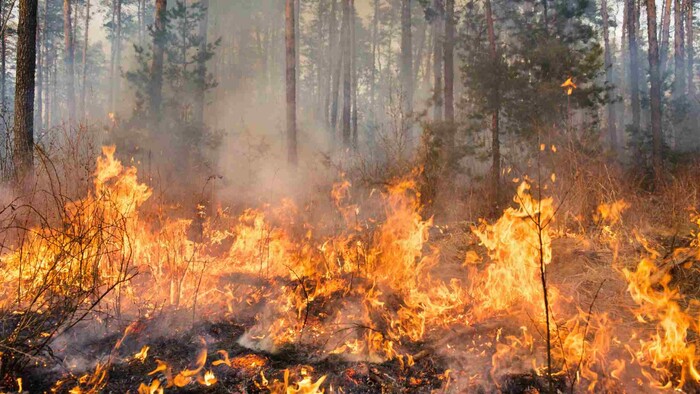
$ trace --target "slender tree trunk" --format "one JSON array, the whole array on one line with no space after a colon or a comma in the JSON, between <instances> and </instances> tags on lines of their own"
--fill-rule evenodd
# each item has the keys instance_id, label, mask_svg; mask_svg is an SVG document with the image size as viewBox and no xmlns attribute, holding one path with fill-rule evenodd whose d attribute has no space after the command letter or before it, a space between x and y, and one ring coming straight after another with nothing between
<instances>
[{"instance_id":1,"label":"slender tree trunk","mask_svg":"<svg viewBox=\"0 0 700 394\"><path fill-rule=\"evenodd\" d=\"M207 52L208 42L207 38L209 21L209 10L210 4L209 0L201 0L201 4L204 10L204 14L199 26L199 33L201 40L199 49L200 57L198 60L198 67L197 71L198 75L198 83L194 107L194 120L197 127L204 127L204 121L205 97L207 70L207 60L204 54Z\"/></svg>"},{"instance_id":2,"label":"slender tree trunk","mask_svg":"<svg viewBox=\"0 0 700 394\"><path fill-rule=\"evenodd\" d=\"M42 51L43 35L41 29L37 28L36 44L37 68L37 75L35 84L36 86L36 97L34 125L41 128L43 124L43 72L43 60ZM6 108L5 104L2 108ZM39 24L37 19L37 25Z\"/></svg>"},{"instance_id":3,"label":"slender tree trunk","mask_svg":"<svg viewBox=\"0 0 700 394\"><path fill-rule=\"evenodd\" d=\"M670 29L671 13L673 0L664 0L664 5L662 18L661 31L660 56L661 71L662 75L665 73L668 60L669 45Z\"/></svg>"},{"instance_id":4,"label":"slender tree trunk","mask_svg":"<svg viewBox=\"0 0 700 394\"><path fill-rule=\"evenodd\" d=\"M7 50L6 29L2 29L2 32L0 32L0 74L0 95L1 105L3 112L7 107L7 90L6 85L7 67L6 60ZM4 21L6 17L5 16L6 11L4 5L4 1L0 0L0 18Z\"/></svg>"},{"instance_id":5,"label":"slender tree trunk","mask_svg":"<svg viewBox=\"0 0 700 394\"><path fill-rule=\"evenodd\" d=\"M372 33L372 61L370 87L370 100L372 108L372 113L374 114L377 97L376 99L377 91L377 61L379 34L379 22L380 0L373 0L373 10Z\"/></svg>"},{"instance_id":6,"label":"slender tree trunk","mask_svg":"<svg viewBox=\"0 0 700 394\"><path fill-rule=\"evenodd\" d=\"M434 0L433 4L436 12L436 16L432 22L433 42L433 76L434 80L433 87L433 120L440 121L443 119L443 95L442 91L443 85L443 40L442 36L443 28L442 26L444 14L443 0Z\"/></svg>"},{"instance_id":7,"label":"slender tree trunk","mask_svg":"<svg viewBox=\"0 0 700 394\"><path fill-rule=\"evenodd\" d=\"M448 122L453 123L455 119L454 110L454 62L455 16L454 12L455 0L446 0L445 6L446 6L444 53L444 70L445 86L444 90L445 120Z\"/></svg>"},{"instance_id":8,"label":"slender tree trunk","mask_svg":"<svg viewBox=\"0 0 700 394\"><path fill-rule=\"evenodd\" d=\"M298 48L295 52L296 60L295 58L296 85L296 92L297 102L299 101L300 95L300 78L301 66L300 57L301 51L298 49L301 48L300 41L301 37L300 30L300 23L302 14L301 9L301 0L294 0L295 16L294 24L295 34L295 48Z\"/></svg>"},{"instance_id":9,"label":"slender tree trunk","mask_svg":"<svg viewBox=\"0 0 700 394\"><path fill-rule=\"evenodd\" d=\"M66 90L67 100L68 118L69 126L74 125L76 113L75 104L75 90L74 53L74 44L72 24L72 7L71 0L64 0L63 5L64 33L65 56L66 78Z\"/></svg>"},{"instance_id":10,"label":"slender tree trunk","mask_svg":"<svg viewBox=\"0 0 700 394\"><path fill-rule=\"evenodd\" d=\"M499 123L500 101L500 94L498 82L492 93L491 104L492 109L491 122L492 150L492 166L491 170L493 203L494 213L497 212L500 201L500 176L501 172L500 163L500 136ZM485 0L485 8L489 45L490 54L493 65L494 72L496 72L498 57L494 24L494 20L490 0Z\"/></svg>"},{"instance_id":11,"label":"slender tree trunk","mask_svg":"<svg viewBox=\"0 0 700 394\"><path fill-rule=\"evenodd\" d=\"M113 99L112 111L116 111L116 103L118 103L121 89L121 58L122 30L122 0L116 0L116 35L114 43L115 43L115 55L114 72L112 82L114 84L113 95Z\"/></svg>"},{"instance_id":12,"label":"slender tree trunk","mask_svg":"<svg viewBox=\"0 0 700 394\"><path fill-rule=\"evenodd\" d=\"M687 81L688 95L691 100L695 98L696 93L696 89L694 81L694 57L695 53L694 48L694 33L693 29L694 15L694 0L685 0L686 24L686 40L687 38L686 53Z\"/></svg>"},{"instance_id":13,"label":"slender tree trunk","mask_svg":"<svg viewBox=\"0 0 700 394\"><path fill-rule=\"evenodd\" d=\"M42 63L42 68L43 80L39 80L39 85L43 84L44 104L44 110L42 127L48 128L50 119L51 107L50 85L51 63L51 52L49 46L49 4L51 0L45 0L44 7L43 33L42 42L43 40L44 60Z\"/></svg>"},{"instance_id":14,"label":"slender tree trunk","mask_svg":"<svg viewBox=\"0 0 700 394\"><path fill-rule=\"evenodd\" d=\"M286 51L286 110L288 163L293 166L297 166L297 124L296 79L296 61L295 18L296 20L294 0L286 0L286 25L285 33Z\"/></svg>"},{"instance_id":15,"label":"slender tree trunk","mask_svg":"<svg viewBox=\"0 0 700 394\"><path fill-rule=\"evenodd\" d=\"M631 101L632 119L632 133L638 138L641 131L641 114L639 88L639 60L637 40L637 35L639 19L639 14L635 0L628 0L628 26L627 31L629 55L629 84Z\"/></svg>"},{"instance_id":16,"label":"slender tree trunk","mask_svg":"<svg viewBox=\"0 0 700 394\"><path fill-rule=\"evenodd\" d=\"M673 92L675 100L683 100L685 93L686 72L685 61L685 46L683 9L681 0L674 0L674 77Z\"/></svg>"},{"instance_id":17,"label":"slender tree trunk","mask_svg":"<svg viewBox=\"0 0 700 394\"><path fill-rule=\"evenodd\" d=\"M345 32L343 43L343 52L348 54L343 62L343 100L342 123L342 127L343 147L348 149L351 145L351 97L352 85L351 66L352 62L351 33L351 0L343 0L343 23Z\"/></svg>"},{"instance_id":18,"label":"slender tree trunk","mask_svg":"<svg viewBox=\"0 0 700 394\"><path fill-rule=\"evenodd\" d=\"M85 26L83 47L82 58L82 79L80 101L81 115L85 121L87 118L86 98L87 90L87 81L88 67L87 56L89 48L89 39L90 17L90 0L86 0Z\"/></svg>"},{"instance_id":19,"label":"slender tree trunk","mask_svg":"<svg viewBox=\"0 0 700 394\"><path fill-rule=\"evenodd\" d=\"M162 101L163 70L164 64L165 27L166 19L167 0L156 0L155 18L154 22L153 51L153 58L150 71L151 88L150 91L150 106L151 116L156 119L160 117Z\"/></svg>"},{"instance_id":20,"label":"slender tree trunk","mask_svg":"<svg viewBox=\"0 0 700 394\"><path fill-rule=\"evenodd\" d=\"M327 57L324 56L330 56L325 53L325 45L320 45L315 49L316 57L315 74L316 72L315 101L315 106L316 112L315 116L316 120L321 121L323 120L323 105L325 93L323 75ZM325 22L324 18L326 7L326 0L319 0L316 11L318 23L317 26L317 35L320 43L323 43L325 38Z\"/></svg>"},{"instance_id":21,"label":"slender tree trunk","mask_svg":"<svg viewBox=\"0 0 700 394\"><path fill-rule=\"evenodd\" d=\"M33 159L34 139L33 134L36 57L36 40L38 0L19 0L19 16L17 46L16 80L15 93L14 128L14 142L13 155L15 175L18 181L31 174L33 167Z\"/></svg>"},{"instance_id":22,"label":"slender tree trunk","mask_svg":"<svg viewBox=\"0 0 700 394\"><path fill-rule=\"evenodd\" d=\"M400 74L402 98L404 105L404 110L405 114L410 114L413 110L413 81L412 36L411 10L412 4L412 0L402 0L401 17L401 65Z\"/></svg>"},{"instance_id":23,"label":"slender tree trunk","mask_svg":"<svg viewBox=\"0 0 700 394\"><path fill-rule=\"evenodd\" d=\"M609 17L607 0L601 0L601 15L603 22L604 53L606 76L606 84L611 87L614 86L613 75L613 69L612 52L610 47L609 30ZM616 125L615 104L610 101L607 105L607 126L611 151L616 152L618 151L619 147Z\"/></svg>"},{"instance_id":24,"label":"slender tree trunk","mask_svg":"<svg viewBox=\"0 0 700 394\"><path fill-rule=\"evenodd\" d=\"M659 65L659 51L657 37L656 5L654 0L647 0L646 4L647 8L647 18L649 50L648 54L650 70L650 84L651 82L650 97L651 125L653 144L653 167L656 179L660 179L662 168L662 132L661 117L662 113L661 102L661 85Z\"/></svg>"},{"instance_id":25,"label":"slender tree trunk","mask_svg":"<svg viewBox=\"0 0 700 394\"><path fill-rule=\"evenodd\" d=\"M357 90L358 86L357 57L356 23L356 15L355 0L350 0L351 6L350 16L351 20L350 22L351 42L351 68L352 88L351 86L352 94L352 112L351 116L352 124L352 146L354 150L358 150L358 110L357 106L358 98Z\"/></svg>"},{"instance_id":26,"label":"slender tree trunk","mask_svg":"<svg viewBox=\"0 0 700 394\"><path fill-rule=\"evenodd\" d=\"M327 45L328 49L327 70L326 82L327 80L325 95L324 112L326 123L329 129L331 136L331 144L333 144L335 133L335 125L332 125L331 118L331 104L333 100L333 96L335 84L335 73L336 67L333 61L336 58L340 55L337 48L338 40L338 31L336 27L338 25L337 18L337 0L331 0L331 7L329 17L329 39Z\"/></svg>"},{"instance_id":27,"label":"slender tree trunk","mask_svg":"<svg viewBox=\"0 0 700 394\"><path fill-rule=\"evenodd\" d=\"M111 13L111 26L113 30L112 35L110 47L110 58L109 81L108 97L109 103L109 112L114 112L114 88L116 56L116 20L117 0L112 0Z\"/></svg>"},{"instance_id":28,"label":"slender tree trunk","mask_svg":"<svg viewBox=\"0 0 700 394\"><path fill-rule=\"evenodd\" d=\"M331 123L332 143L335 144L335 142L338 120L340 81L342 76L343 66L345 59L350 54L344 53L343 46L346 39L347 31L347 26L344 20L344 14L341 18L341 29L339 39L337 46L338 54L336 64L334 68L332 92L331 93L332 97L331 112ZM347 0L341 0L341 5L344 9L344 2Z\"/></svg>"}]
</instances>

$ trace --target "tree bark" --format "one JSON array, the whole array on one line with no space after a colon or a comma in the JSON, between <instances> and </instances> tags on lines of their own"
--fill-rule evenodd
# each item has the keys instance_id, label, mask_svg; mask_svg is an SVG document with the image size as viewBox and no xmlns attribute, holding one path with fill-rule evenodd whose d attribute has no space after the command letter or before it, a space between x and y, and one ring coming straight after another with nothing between
<instances>
[{"instance_id":1,"label":"tree bark","mask_svg":"<svg viewBox=\"0 0 700 394\"><path fill-rule=\"evenodd\" d=\"M492 157L492 169L491 167L493 205L494 213L498 211L500 200L500 176L501 172L500 163L500 133L499 126L500 96L499 87L497 86L493 90L490 104L492 108L491 123L492 149L491 155ZM488 36L490 56L493 63L494 73L496 69L498 60L493 14L490 0L485 0L485 8Z\"/></svg>"},{"instance_id":2,"label":"tree bark","mask_svg":"<svg viewBox=\"0 0 700 394\"><path fill-rule=\"evenodd\" d=\"M150 92L150 106L151 116L155 119L159 119L162 102L163 69L164 65L164 54L167 0L156 0L155 18L154 22L153 51L153 57L150 72L151 87Z\"/></svg>"},{"instance_id":3,"label":"tree bark","mask_svg":"<svg viewBox=\"0 0 700 394\"><path fill-rule=\"evenodd\" d=\"M627 32L629 55L629 84L632 115L632 132L634 136L639 136L641 124L641 114L639 88L639 60L637 40L637 35L639 19L639 14L635 0L627 0L628 4Z\"/></svg>"},{"instance_id":4,"label":"tree bark","mask_svg":"<svg viewBox=\"0 0 700 394\"><path fill-rule=\"evenodd\" d=\"M410 114L413 110L413 93L414 89L413 85L412 44L412 24L411 20L412 16L411 10L412 0L402 0L401 15L401 66L400 70L401 90L405 114Z\"/></svg>"},{"instance_id":5,"label":"tree bark","mask_svg":"<svg viewBox=\"0 0 700 394\"><path fill-rule=\"evenodd\" d=\"M297 166L297 131L296 127L297 115L296 88L296 66L295 13L295 7L294 0L286 0L285 20L286 20L285 28L286 56L286 112L287 134L288 163L293 166Z\"/></svg>"},{"instance_id":6,"label":"tree bark","mask_svg":"<svg viewBox=\"0 0 700 394\"><path fill-rule=\"evenodd\" d=\"M655 0L646 0L647 14L647 19L649 50L648 54L650 70L650 99L651 125L653 144L652 159L653 157L653 169L655 174L656 180L660 179L662 168L662 132L661 117L662 113L661 104L661 85L659 65L659 51L657 37L656 9Z\"/></svg>"},{"instance_id":7,"label":"tree bark","mask_svg":"<svg viewBox=\"0 0 700 394\"><path fill-rule=\"evenodd\" d=\"M36 37L38 0L19 0L19 16L17 46L16 81L15 91L14 126L14 143L13 152L14 166L16 179L20 180L31 174L33 166L33 157L34 139L33 134L36 57Z\"/></svg>"},{"instance_id":8,"label":"tree bark","mask_svg":"<svg viewBox=\"0 0 700 394\"><path fill-rule=\"evenodd\" d=\"M85 121L87 118L86 98L87 90L87 79L88 67L87 56L89 49L89 38L90 16L90 8L91 2L90 0L86 0L85 26L82 58L82 79L80 99L81 116Z\"/></svg>"},{"instance_id":9,"label":"tree bark","mask_svg":"<svg viewBox=\"0 0 700 394\"><path fill-rule=\"evenodd\" d=\"M604 56L606 75L606 82L609 87L614 86L613 75L613 64L609 36L609 17L607 0L601 0L601 15L603 22ZM614 103L610 102L607 105L607 126L611 151L617 152L619 148L619 144L616 127L616 116Z\"/></svg>"},{"instance_id":10,"label":"tree bark","mask_svg":"<svg viewBox=\"0 0 700 394\"><path fill-rule=\"evenodd\" d=\"M434 80L433 87L433 120L440 121L443 119L443 95L442 91L443 85L443 40L442 35L443 29L442 25L444 14L443 0L434 0L433 3L436 14L432 22L433 38L433 76Z\"/></svg>"},{"instance_id":11,"label":"tree bark","mask_svg":"<svg viewBox=\"0 0 700 394\"><path fill-rule=\"evenodd\" d=\"M72 20L72 7L71 0L63 0L64 39L65 58L64 58L66 70L66 97L68 113L68 122L69 126L73 125L75 121L76 110L75 107L75 75L74 60L75 56L74 49L74 44Z\"/></svg>"},{"instance_id":12,"label":"tree bark","mask_svg":"<svg viewBox=\"0 0 700 394\"><path fill-rule=\"evenodd\" d=\"M454 50L455 28L455 13L454 15L455 0L446 0L445 7L445 29L444 52L444 72L445 84L444 91L445 121L452 123L455 121L454 115Z\"/></svg>"}]
</instances>

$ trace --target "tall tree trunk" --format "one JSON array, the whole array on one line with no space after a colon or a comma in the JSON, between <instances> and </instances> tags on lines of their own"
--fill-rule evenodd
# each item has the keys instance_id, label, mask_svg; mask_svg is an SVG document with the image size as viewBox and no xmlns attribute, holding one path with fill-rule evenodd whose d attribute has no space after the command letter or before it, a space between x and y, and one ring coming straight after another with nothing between
<instances>
[{"instance_id":1,"label":"tall tree trunk","mask_svg":"<svg viewBox=\"0 0 700 394\"><path fill-rule=\"evenodd\" d=\"M6 62L7 48L7 42L6 28L3 28L0 34L0 74L0 93L1 107L3 111L7 109L7 91L6 86L7 66ZM6 11L4 5L4 1L0 0L0 17L3 21L7 18L5 16Z\"/></svg>"},{"instance_id":2,"label":"tall tree trunk","mask_svg":"<svg viewBox=\"0 0 700 394\"><path fill-rule=\"evenodd\" d=\"M90 0L86 0L85 26L83 47L82 58L82 79L80 101L81 115L84 120L86 120L87 116L86 100L87 86L87 81L88 67L87 56L89 48L89 38L90 16Z\"/></svg>"},{"instance_id":3,"label":"tall tree trunk","mask_svg":"<svg viewBox=\"0 0 700 394\"><path fill-rule=\"evenodd\" d=\"M351 86L352 94L352 112L351 116L352 124L352 146L354 150L358 150L358 112L357 103L358 95L357 91L358 85L357 58L356 22L356 15L355 0L350 0L351 6L350 22L351 42L351 68L352 88Z\"/></svg>"},{"instance_id":4,"label":"tall tree trunk","mask_svg":"<svg viewBox=\"0 0 700 394\"><path fill-rule=\"evenodd\" d=\"M662 168L662 132L661 117L662 113L661 102L661 85L659 65L659 51L657 37L656 5L654 0L646 0L647 14L647 19L649 50L648 54L650 70L650 99L651 125L653 145L653 150L652 154L654 171L656 180L660 179Z\"/></svg>"},{"instance_id":5,"label":"tall tree trunk","mask_svg":"<svg viewBox=\"0 0 700 394\"><path fill-rule=\"evenodd\" d=\"M325 45L321 44L315 49L316 57L315 73L316 73L315 99L316 103L315 104L316 112L315 116L316 120L321 121L323 120L323 105L325 93L323 76L326 60L331 55L326 53L325 52ZM326 0L319 0L317 7L317 32L319 43L323 43L325 38L325 22L324 18L326 7Z\"/></svg>"},{"instance_id":6,"label":"tall tree trunk","mask_svg":"<svg viewBox=\"0 0 700 394\"><path fill-rule=\"evenodd\" d=\"M696 89L694 81L694 57L695 53L694 48L694 33L693 29L694 15L694 0L685 0L686 24L686 37L687 41L686 50L687 84L688 94L690 99L693 100L696 94Z\"/></svg>"},{"instance_id":7,"label":"tall tree trunk","mask_svg":"<svg viewBox=\"0 0 700 394\"><path fill-rule=\"evenodd\" d=\"M296 84L296 65L295 14L295 7L294 0L286 0L285 15L286 22L285 26L286 58L286 112L287 134L288 163L294 167L297 163L297 127L296 123L297 119Z\"/></svg>"},{"instance_id":8,"label":"tall tree trunk","mask_svg":"<svg viewBox=\"0 0 700 394\"><path fill-rule=\"evenodd\" d=\"M674 0L674 75L673 92L675 100L682 100L685 94L686 70L684 58L685 58L685 46L683 8L680 0Z\"/></svg>"},{"instance_id":9,"label":"tall tree trunk","mask_svg":"<svg viewBox=\"0 0 700 394\"><path fill-rule=\"evenodd\" d=\"M444 94L445 116L446 122L454 123L454 50L455 28L455 16L454 12L455 0L446 0L445 7L445 27L444 50L444 75L445 81Z\"/></svg>"},{"instance_id":10,"label":"tall tree trunk","mask_svg":"<svg viewBox=\"0 0 700 394\"><path fill-rule=\"evenodd\" d=\"M52 61L51 60L51 52L49 46L49 4L51 0L45 0L44 8L43 33L42 42L43 40L44 60L42 63L42 68L43 80L39 80L39 85L43 84L44 104L44 110L42 127L48 128L50 119L51 108L50 82L51 68Z\"/></svg>"},{"instance_id":11,"label":"tall tree trunk","mask_svg":"<svg viewBox=\"0 0 700 394\"><path fill-rule=\"evenodd\" d=\"M668 62L669 43L670 31L670 26L672 6L673 0L664 0L664 6L663 11L661 28L660 59L661 70L662 76L666 70L666 66Z\"/></svg>"},{"instance_id":12,"label":"tall tree trunk","mask_svg":"<svg viewBox=\"0 0 700 394\"><path fill-rule=\"evenodd\" d=\"M19 21L18 26L16 75L14 121L14 143L13 154L15 174L17 181L32 173L34 141L33 132L36 59L36 40L38 0L19 0Z\"/></svg>"},{"instance_id":13,"label":"tall tree trunk","mask_svg":"<svg viewBox=\"0 0 700 394\"><path fill-rule=\"evenodd\" d=\"M116 18L117 0L112 0L111 13L111 20L112 36L110 46L110 66L109 73L108 104L109 112L114 112L114 87L116 56Z\"/></svg>"},{"instance_id":14,"label":"tall tree trunk","mask_svg":"<svg viewBox=\"0 0 700 394\"><path fill-rule=\"evenodd\" d=\"M413 110L413 78L412 39L411 14L412 0L402 0L401 5L401 66L400 71L401 91L405 114L410 114Z\"/></svg>"},{"instance_id":15,"label":"tall tree trunk","mask_svg":"<svg viewBox=\"0 0 700 394\"><path fill-rule=\"evenodd\" d=\"M63 7L64 31L65 60L66 74L66 89L68 116L69 127L73 125L75 121L76 110L75 107L75 90L74 53L74 44L72 24L72 7L71 0L63 0Z\"/></svg>"},{"instance_id":16,"label":"tall tree trunk","mask_svg":"<svg viewBox=\"0 0 700 394\"><path fill-rule=\"evenodd\" d=\"M440 121L443 119L443 96L442 92L443 86L443 41L442 34L443 30L442 25L444 14L443 0L434 0L433 3L436 14L432 22L433 40L433 76L434 80L433 87L433 120Z\"/></svg>"},{"instance_id":17,"label":"tall tree trunk","mask_svg":"<svg viewBox=\"0 0 700 394\"><path fill-rule=\"evenodd\" d=\"M492 149L491 155L492 157L492 166L491 170L493 203L494 213L498 210L500 199L500 176L501 172L500 163L500 136L499 123L500 101L500 90L499 92L498 82L492 93L491 103L490 104L492 108L491 123ZM489 45L490 54L493 65L492 65L494 72L496 72L498 60L493 14L490 0L485 0L485 8Z\"/></svg>"},{"instance_id":18,"label":"tall tree trunk","mask_svg":"<svg viewBox=\"0 0 700 394\"><path fill-rule=\"evenodd\" d=\"M337 18L337 0L331 0L331 7L329 17L329 39L327 44L328 52L327 67L328 65L326 80L327 81L325 95L324 112L326 123L330 131L331 137L331 144L335 134L335 126L331 126L331 104L334 90L335 82L334 74L336 69L333 59L340 57L337 49L338 39L337 40L338 32L336 26L338 25Z\"/></svg>"},{"instance_id":19,"label":"tall tree trunk","mask_svg":"<svg viewBox=\"0 0 700 394\"><path fill-rule=\"evenodd\" d=\"M197 127L204 127L204 121L205 97L207 70L207 61L205 54L207 51L208 43L207 34L208 36L209 14L209 10L210 4L209 0L201 0L201 4L203 8L204 13L199 25L199 35L201 39L199 50L200 56L198 60L198 66L197 70L198 78L198 83L194 106L194 120Z\"/></svg>"},{"instance_id":20,"label":"tall tree trunk","mask_svg":"<svg viewBox=\"0 0 700 394\"><path fill-rule=\"evenodd\" d=\"M628 4L627 33L628 38L629 60L629 84L632 115L632 134L639 139L641 130L641 114L639 88L639 60L637 40L637 36L639 20L639 13L635 0L627 0Z\"/></svg>"},{"instance_id":21,"label":"tall tree trunk","mask_svg":"<svg viewBox=\"0 0 700 394\"><path fill-rule=\"evenodd\" d=\"M159 118L162 104L162 93L163 77L164 57L165 31L167 0L156 0L155 18L154 22L153 51L153 57L150 72L151 89L150 90L150 108L151 116L155 119Z\"/></svg>"},{"instance_id":22,"label":"tall tree trunk","mask_svg":"<svg viewBox=\"0 0 700 394\"><path fill-rule=\"evenodd\" d=\"M373 9L372 32L372 41L371 45L372 51L372 64L370 78L370 101L372 109L372 113L374 114L376 102L377 88L377 59L379 40L379 22L380 0L373 0Z\"/></svg>"},{"instance_id":23,"label":"tall tree trunk","mask_svg":"<svg viewBox=\"0 0 700 394\"><path fill-rule=\"evenodd\" d=\"M35 83L36 87L35 108L36 111L34 119L34 125L41 128L43 121L43 66L42 45L43 35L41 29L37 27L36 44L37 70L36 82ZM5 103L3 100L3 109L7 108ZM39 24L37 18L37 25Z\"/></svg>"},{"instance_id":24,"label":"tall tree trunk","mask_svg":"<svg viewBox=\"0 0 700 394\"><path fill-rule=\"evenodd\" d=\"M340 83L342 75L343 66L345 59L350 54L344 53L342 47L346 39L347 31L347 26L344 20L344 15L342 15L340 22L341 27L339 37L336 48L337 50L337 58L333 73L333 83L331 95L331 126L330 130L332 134L332 145L334 146L337 133L337 129L339 112L339 101ZM344 3L346 0L341 0L341 8L344 8Z\"/></svg>"},{"instance_id":25,"label":"tall tree trunk","mask_svg":"<svg viewBox=\"0 0 700 394\"><path fill-rule=\"evenodd\" d=\"M601 15L603 22L604 53L606 76L606 84L610 87L614 86L613 75L613 69L612 52L610 47L609 30L609 17L607 0L601 0ZM616 123L615 104L610 101L607 105L607 129L609 137L610 147L613 152L617 152L619 148L618 135L617 137Z\"/></svg>"},{"instance_id":26,"label":"tall tree trunk","mask_svg":"<svg viewBox=\"0 0 700 394\"><path fill-rule=\"evenodd\" d=\"M114 87L113 92L113 101L112 110L116 112L116 103L119 102L119 98L121 90L121 61L122 31L122 0L116 0L116 35L114 43L115 43L115 58L113 80Z\"/></svg>"},{"instance_id":27,"label":"tall tree trunk","mask_svg":"<svg viewBox=\"0 0 700 394\"><path fill-rule=\"evenodd\" d=\"M296 90L295 94L298 102L300 95L300 78L301 66L300 57L301 51L298 49L301 48L300 41L301 37L300 30L300 23L302 14L301 9L301 0L294 0L295 16L294 24L295 34L295 48L298 48L295 52L295 69L296 75L295 77L297 82L295 86L296 86Z\"/></svg>"},{"instance_id":28,"label":"tall tree trunk","mask_svg":"<svg viewBox=\"0 0 700 394\"><path fill-rule=\"evenodd\" d=\"M351 0L343 0L343 23L345 32L343 42L343 51L346 55L343 64L343 100L342 123L342 127L343 147L348 149L351 145L351 96L352 86L351 65L353 61L351 51L351 14Z\"/></svg>"}]
</instances>

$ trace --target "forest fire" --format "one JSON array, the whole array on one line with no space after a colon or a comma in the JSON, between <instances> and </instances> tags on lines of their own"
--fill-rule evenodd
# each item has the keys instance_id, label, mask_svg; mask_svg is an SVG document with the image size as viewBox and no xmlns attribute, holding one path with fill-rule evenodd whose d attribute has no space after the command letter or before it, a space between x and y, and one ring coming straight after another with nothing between
<instances>
[{"instance_id":1,"label":"forest fire","mask_svg":"<svg viewBox=\"0 0 700 394\"><path fill-rule=\"evenodd\" d=\"M238 393L313 394L388 393L700 393L700 101L694 0L0 0L0 394L49 393L89 394Z\"/></svg>"},{"instance_id":2,"label":"forest fire","mask_svg":"<svg viewBox=\"0 0 700 394\"><path fill-rule=\"evenodd\" d=\"M691 339L699 327L691 305L683 309L683 295L672 287L668 269L658 264L661 256L640 237L647 254L634 270L625 268L617 274L625 281L632 304L626 314L611 315L596 293L587 305L542 279L553 264L556 206L553 198L535 199L527 182L520 183L514 202L495 223L484 221L471 229L479 244L464 253L464 264L445 277L439 246L431 243L432 220L422 218L417 187L411 178L399 180L377 196L382 208L381 217L362 217L362 207L350 203L347 180L332 192L340 226L332 235L299 221L298 210L290 201L260 210L246 210L236 218L219 213L218 224L209 218L200 237L188 235L192 222L181 220L149 222L144 212L152 190L138 180L136 168L124 167L114 156L114 147L107 147L97 162L93 189L83 200L68 206L60 228L36 229L3 259L2 308L13 312L16 319L43 324L42 330L60 330L49 317L59 301L83 293L76 311L91 303L95 321L75 329L88 331L95 323L110 331L131 320L105 358L84 374L64 376L53 385L53 392L88 393L115 389L143 393L159 393L179 388L242 384L250 390L278 393L350 392L383 387L431 387L435 390L469 390L496 388L510 393L526 386L546 390L549 384L584 391L612 390L647 385L652 388L694 387L700 379L696 366L697 351ZM593 211L612 233L628 203L618 201ZM161 346L188 340L198 331L186 354L177 355ZM697 256L698 241L674 254ZM159 322L171 321L170 328L151 333ZM99 316L119 316L110 323ZM549 309L546 314L543 301L545 290ZM210 322L206 329L198 321Z\"/></svg>"}]
</instances>

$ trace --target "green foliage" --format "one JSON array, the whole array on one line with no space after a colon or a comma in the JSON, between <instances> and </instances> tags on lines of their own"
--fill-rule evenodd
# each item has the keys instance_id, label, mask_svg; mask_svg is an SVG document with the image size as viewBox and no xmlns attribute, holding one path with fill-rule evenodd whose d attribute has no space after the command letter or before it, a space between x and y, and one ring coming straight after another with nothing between
<instances>
[{"instance_id":1,"label":"green foliage","mask_svg":"<svg viewBox=\"0 0 700 394\"><path fill-rule=\"evenodd\" d=\"M163 88L164 106L163 118L187 123L192 121L192 110L195 100L200 99L192 92L207 91L217 86L213 76L206 68L206 63L213 58L220 43L220 39L202 46L205 39L200 33L199 26L206 14L206 10L201 3L187 4L182 0L178 0L166 13L166 31L162 38L165 50L164 73L163 77L165 84ZM134 45L137 62L136 68L126 72L126 78L134 87L137 100L136 105L135 117L143 117L146 113L145 101L149 94L150 83L151 79L150 72L152 57L152 49ZM152 35L157 34L152 31Z\"/></svg>"},{"instance_id":2,"label":"green foliage","mask_svg":"<svg viewBox=\"0 0 700 394\"><path fill-rule=\"evenodd\" d=\"M151 28L151 41L162 40L165 55L163 69L162 108L157 117L148 106L148 99L152 85L151 67L153 56L152 44L147 47L135 45L136 66L124 75L133 87L136 99L132 119L124 124L121 131L123 141L149 141L152 149L164 150L162 144L167 143L169 147L168 151L174 152L180 159L175 165L185 171L193 170L202 166L208 167L211 163L207 159L215 156L205 151L214 151L220 144L222 136L218 133L207 128L195 115L199 107L204 105L205 93L217 86L212 74L207 69L207 62L213 58L220 43L220 39L205 44L206 37L201 34L200 26L206 16L207 9L200 3L187 4L184 0L178 0L166 11L165 32L161 37L156 37L156 32ZM142 142L141 146L148 146L149 142Z\"/></svg>"},{"instance_id":3,"label":"green foliage","mask_svg":"<svg viewBox=\"0 0 700 394\"><path fill-rule=\"evenodd\" d=\"M463 62L462 71L465 86L468 92L465 103L475 110L475 117L479 118L499 107L503 116L503 130L514 132L527 136L545 127L555 126L561 130L566 129L567 111L578 109L594 113L606 100L606 88L597 82L603 71L603 49L598 43L595 29L596 17L595 2L588 0L567 1L561 0L550 1L546 25L540 1L522 0L517 1L494 1L493 7L497 40L497 57L495 64L490 55L486 22L481 4L472 2L467 5L459 51ZM560 85L569 77L573 77L578 87L569 99Z\"/></svg>"}]
</instances>

